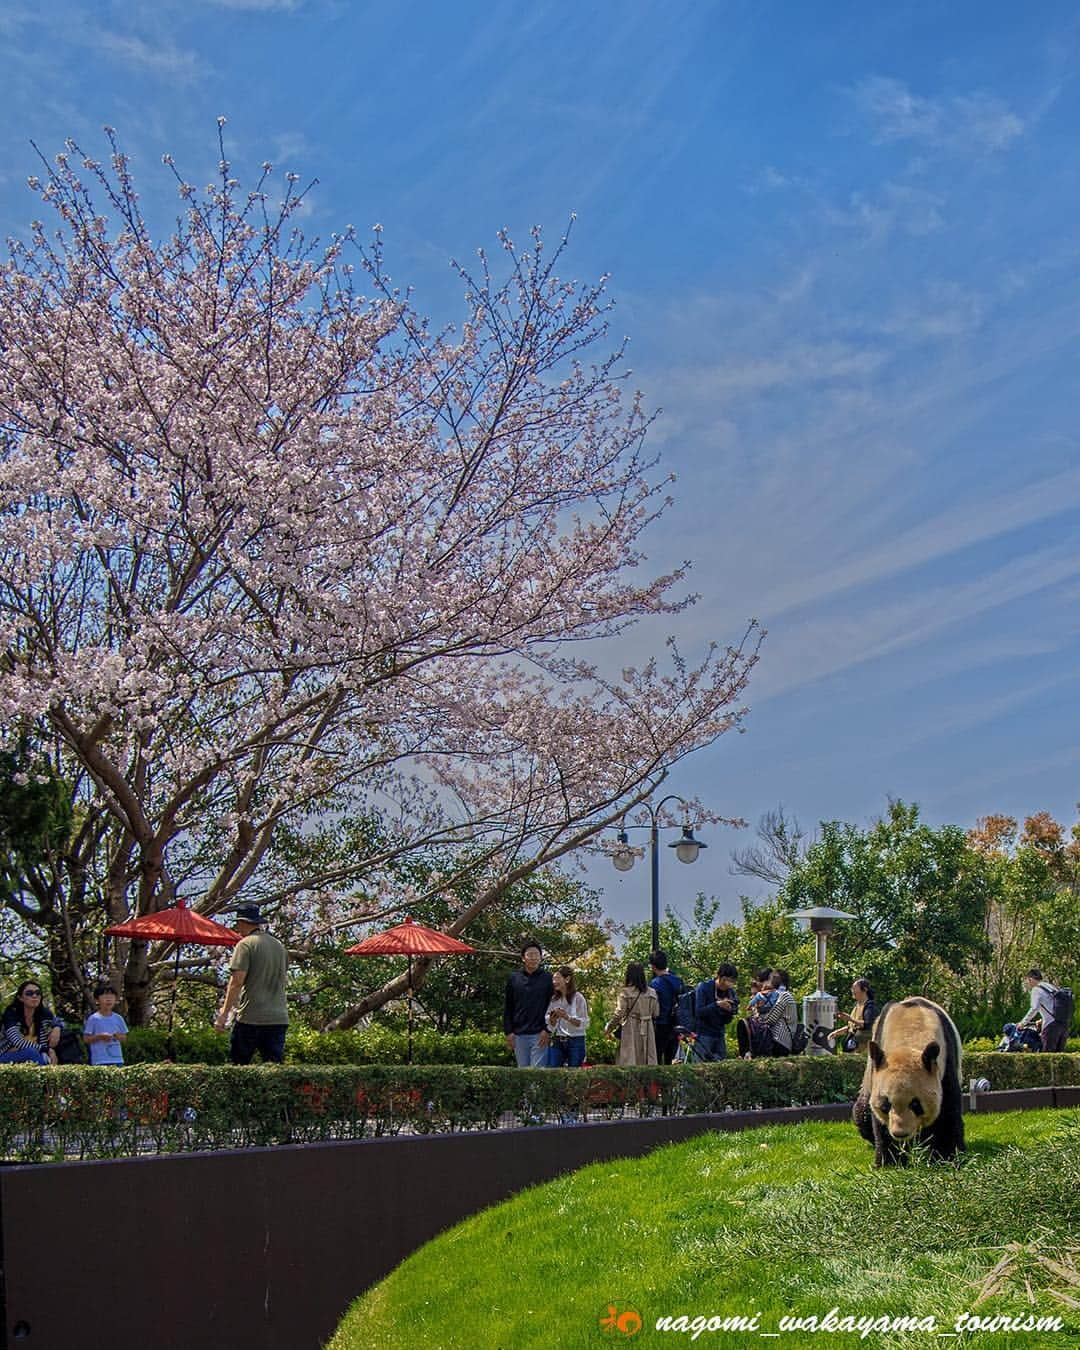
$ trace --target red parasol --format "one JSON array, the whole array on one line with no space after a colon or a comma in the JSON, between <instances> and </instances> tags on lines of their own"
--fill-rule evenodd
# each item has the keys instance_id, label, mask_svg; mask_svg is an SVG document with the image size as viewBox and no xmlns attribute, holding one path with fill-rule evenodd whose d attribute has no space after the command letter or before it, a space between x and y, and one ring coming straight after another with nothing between
<instances>
[{"instance_id":1,"label":"red parasol","mask_svg":"<svg viewBox=\"0 0 1080 1350\"><path fill-rule=\"evenodd\" d=\"M176 944L176 965L168 1028L170 1057L172 1052L173 1019L178 986L180 951L181 944L233 947L242 939L238 933L189 909L185 899L179 898L175 908L169 908L145 915L108 927L105 931L106 936L126 938L133 940L170 942Z\"/></svg>"},{"instance_id":2,"label":"red parasol","mask_svg":"<svg viewBox=\"0 0 1080 1350\"><path fill-rule=\"evenodd\" d=\"M141 916L109 927L105 931L106 936L120 937L145 941L163 941L181 944L212 946L233 946L240 941L240 934L189 909L184 899L179 899L176 907Z\"/></svg>"},{"instance_id":3,"label":"red parasol","mask_svg":"<svg viewBox=\"0 0 1080 1350\"><path fill-rule=\"evenodd\" d=\"M408 918L405 922L381 933L372 935L346 950L347 955L434 955L474 952L475 948L442 932L427 927Z\"/></svg>"},{"instance_id":4,"label":"red parasol","mask_svg":"<svg viewBox=\"0 0 1080 1350\"><path fill-rule=\"evenodd\" d=\"M346 950L346 954L367 956L404 955L408 956L408 1063L412 1062L412 960L414 956L429 956L471 953L475 948L449 935L427 927L407 918L403 923L381 933L372 935Z\"/></svg>"}]
</instances>

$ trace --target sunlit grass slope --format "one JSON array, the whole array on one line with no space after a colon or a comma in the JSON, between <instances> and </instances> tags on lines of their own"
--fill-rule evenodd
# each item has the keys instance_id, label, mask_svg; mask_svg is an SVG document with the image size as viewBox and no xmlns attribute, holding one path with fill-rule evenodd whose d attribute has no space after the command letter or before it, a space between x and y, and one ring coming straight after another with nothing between
<instances>
[{"instance_id":1,"label":"sunlit grass slope","mask_svg":"<svg viewBox=\"0 0 1080 1350\"><path fill-rule=\"evenodd\" d=\"M474 1216L426 1245L353 1305L332 1342L333 1350L495 1350L612 1345L782 1346L915 1346L1060 1347L1080 1343L1080 1165L1080 1113L1042 1111L967 1118L969 1152L961 1168L921 1163L906 1170L872 1171L872 1151L849 1124L807 1124L704 1137L636 1160L594 1165ZM793 1330L767 1340L759 1332L778 1332L783 1317L822 1317L836 1306L839 1316L937 1318L937 1331L951 1333L960 1314L1062 1317L1063 1331L977 1332L954 1341L924 1332L856 1333ZM759 1331L704 1330L693 1340L692 1319L756 1315ZM683 1316L688 1330L657 1331L657 1318Z\"/></svg>"}]
</instances>

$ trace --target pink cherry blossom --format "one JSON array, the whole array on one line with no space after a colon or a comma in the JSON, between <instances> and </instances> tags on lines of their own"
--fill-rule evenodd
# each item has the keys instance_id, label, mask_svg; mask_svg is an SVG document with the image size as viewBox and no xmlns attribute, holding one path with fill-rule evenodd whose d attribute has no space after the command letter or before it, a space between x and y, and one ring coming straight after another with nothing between
<instances>
[{"instance_id":1,"label":"pink cherry blossom","mask_svg":"<svg viewBox=\"0 0 1080 1350\"><path fill-rule=\"evenodd\" d=\"M761 634L752 622L738 644L607 674L629 623L684 608L683 571L648 576L643 538L667 506L670 481L644 445L650 419L637 395L625 395L623 349L598 355L608 320L603 284L565 283L556 275L568 243L517 250L503 233L498 278L483 250L475 270L461 268L463 323L436 333L386 275L379 227L366 247L348 230L322 247L305 241L292 220L304 198L291 181L276 213L262 189L242 194L222 151L219 180L200 194L172 168L181 205L172 236L153 239L125 159L112 135L109 167L100 167L73 145L31 185L56 219L56 234L37 222L0 271L0 737L34 730L54 740L85 795L112 822L101 843L111 913L151 910L170 900L179 876L198 882L200 910L217 913L261 875L277 826L320 807L377 811L393 822L394 853L466 841L488 859L483 898L450 927L456 932L517 877L585 843L653 789L678 761L738 725ZM389 852L344 878L309 877L306 890L276 900L297 905L310 893L342 923L363 905L347 896L380 894ZM574 656L575 646L600 639L603 669Z\"/></svg>"}]
</instances>

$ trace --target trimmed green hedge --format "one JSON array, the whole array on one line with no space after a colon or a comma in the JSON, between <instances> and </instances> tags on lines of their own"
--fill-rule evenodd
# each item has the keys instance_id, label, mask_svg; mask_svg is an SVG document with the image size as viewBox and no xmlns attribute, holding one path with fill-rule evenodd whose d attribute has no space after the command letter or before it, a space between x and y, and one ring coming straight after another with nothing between
<instances>
[{"instance_id":1,"label":"trimmed green hedge","mask_svg":"<svg viewBox=\"0 0 1080 1350\"><path fill-rule=\"evenodd\" d=\"M304 1027L291 1028L286 1039L286 1062L297 1064L406 1064L408 1040L405 1032L378 1026L354 1031L320 1032ZM501 1034L474 1032L446 1034L426 1029L413 1034L413 1062L429 1064L486 1065L514 1066L514 1059ZM172 1035L172 1051L178 1064L227 1064L230 1038L209 1028L177 1028ZM170 1036L163 1028L132 1028L123 1048L126 1064L167 1063Z\"/></svg>"},{"instance_id":2,"label":"trimmed green hedge","mask_svg":"<svg viewBox=\"0 0 1080 1350\"><path fill-rule=\"evenodd\" d=\"M286 1062L296 1064L406 1064L408 1041L406 1032L378 1025L354 1031L321 1032L302 1026L291 1027L286 1040ZM413 1033L413 1063L422 1064L487 1065L513 1067L515 1060L501 1033L479 1032L442 1033L426 1027ZM230 1036L205 1028L177 1028L172 1035L172 1048L177 1064L227 1064ZM132 1028L123 1049L126 1064L163 1063L169 1061L169 1035L163 1028ZM589 1060L593 1064L612 1062L618 1046L602 1037L602 1030L588 1041Z\"/></svg>"},{"instance_id":3,"label":"trimmed green hedge","mask_svg":"<svg viewBox=\"0 0 1080 1350\"><path fill-rule=\"evenodd\" d=\"M706 1066L541 1071L451 1066L248 1066L135 1065L124 1069L69 1067L46 1070L18 1065L0 1067L0 1157L15 1161L132 1156L138 1154L238 1148L277 1143L356 1139L401 1132L438 1133L511 1124L532 1125L579 1118L698 1113L850 1100L854 1097L864 1068L860 1057L805 1057L786 1060L728 1061ZM1067 1055L988 1055L971 1055L965 1060L964 1077L987 1076L993 1088L1080 1084L1080 1057Z\"/></svg>"},{"instance_id":4,"label":"trimmed green hedge","mask_svg":"<svg viewBox=\"0 0 1080 1350\"><path fill-rule=\"evenodd\" d=\"M286 1042L286 1062L293 1064L372 1064L403 1065L407 1062L407 1034L399 1029L377 1025L354 1031L320 1032L300 1025L290 1029ZM413 1062L417 1064L514 1067L514 1058L500 1033L479 1032L443 1033L425 1027L413 1035ZM186 1064L224 1064L228 1062L229 1037L207 1028L177 1028L172 1035L174 1061ZM132 1029L123 1048L127 1064L167 1063L169 1034L157 1027ZM588 1062L593 1065L613 1063L618 1044L603 1038L602 1028L588 1034ZM966 1048L970 1051L990 1051L996 1043L985 1039ZM1069 1042L1069 1051L1080 1051L1080 1041ZM734 1053L733 1037L729 1037L729 1052Z\"/></svg>"}]
</instances>

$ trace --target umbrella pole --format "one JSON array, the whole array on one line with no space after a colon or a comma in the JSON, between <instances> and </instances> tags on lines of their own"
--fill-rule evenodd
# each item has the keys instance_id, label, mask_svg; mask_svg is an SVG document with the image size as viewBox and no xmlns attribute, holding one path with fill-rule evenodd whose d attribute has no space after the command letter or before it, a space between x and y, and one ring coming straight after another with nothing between
<instances>
[{"instance_id":1,"label":"umbrella pole","mask_svg":"<svg viewBox=\"0 0 1080 1350\"><path fill-rule=\"evenodd\" d=\"M178 989L180 958L180 943L177 941L174 974L174 981L170 1004L166 1051L168 1060L175 1063L175 1050L173 1038L174 1015Z\"/></svg>"},{"instance_id":2,"label":"umbrella pole","mask_svg":"<svg viewBox=\"0 0 1080 1350\"><path fill-rule=\"evenodd\" d=\"M413 1027L412 1020L413 1016L412 993L412 958L411 953L408 957L408 989L407 993L408 1005L407 1012L408 1032L407 1061L411 1066L412 1060L413 1038Z\"/></svg>"}]
</instances>

